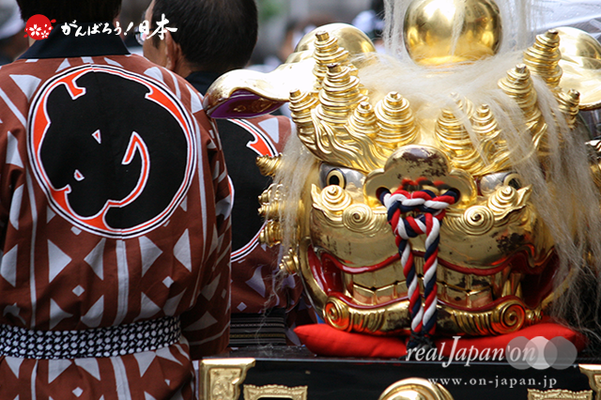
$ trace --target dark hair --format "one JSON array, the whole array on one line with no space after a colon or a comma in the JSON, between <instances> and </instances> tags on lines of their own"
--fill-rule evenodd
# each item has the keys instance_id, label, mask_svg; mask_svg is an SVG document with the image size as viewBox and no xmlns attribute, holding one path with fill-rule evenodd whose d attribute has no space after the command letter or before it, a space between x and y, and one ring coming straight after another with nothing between
<instances>
[{"instance_id":1,"label":"dark hair","mask_svg":"<svg viewBox=\"0 0 601 400\"><path fill-rule=\"evenodd\" d=\"M26 21L32 16L38 14L44 15L50 19L55 19L57 23L77 21L78 22L88 22L111 21L119 14L121 4L121 0L16 0L21 10L22 19Z\"/></svg>"},{"instance_id":2,"label":"dark hair","mask_svg":"<svg viewBox=\"0 0 601 400\"><path fill-rule=\"evenodd\" d=\"M169 22L167 26L177 28L177 32L171 32L174 41L180 45L183 54L194 69L210 72L223 73L230 70L244 67L249 60L257 40L258 28L258 19L257 8L254 0L155 0L154 7L152 13L151 30L156 29L156 23L162 19L162 14ZM158 45L159 37L153 36L154 44Z\"/></svg>"}]
</instances>

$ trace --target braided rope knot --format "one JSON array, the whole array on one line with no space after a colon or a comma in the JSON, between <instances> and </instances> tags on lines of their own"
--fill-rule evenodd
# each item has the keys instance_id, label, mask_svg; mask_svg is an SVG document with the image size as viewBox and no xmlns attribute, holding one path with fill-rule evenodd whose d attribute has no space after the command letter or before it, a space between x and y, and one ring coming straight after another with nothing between
<instances>
[{"instance_id":1,"label":"braided rope knot","mask_svg":"<svg viewBox=\"0 0 601 400\"><path fill-rule=\"evenodd\" d=\"M435 332L437 313L436 307L437 301L437 291L436 276L438 261L438 248L440 237L440 227L448 207L456 202L458 198L458 193L452 189L437 197L431 190L406 191L402 186L392 194L386 189L382 189L378 195L382 203L387 209L387 217L394 234L407 284L409 301L409 307L411 322L411 337L408 344L409 349L424 343L424 338L430 338ZM418 278L409 240L426 233L423 275L424 301L418 287ZM415 216L405 215L410 212L419 213Z\"/></svg>"}]
</instances>

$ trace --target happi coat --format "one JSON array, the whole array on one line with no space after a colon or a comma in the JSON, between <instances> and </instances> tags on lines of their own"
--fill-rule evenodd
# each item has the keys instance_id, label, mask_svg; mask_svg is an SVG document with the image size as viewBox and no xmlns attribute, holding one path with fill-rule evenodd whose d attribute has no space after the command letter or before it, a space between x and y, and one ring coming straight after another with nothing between
<instances>
[{"instance_id":1,"label":"happi coat","mask_svg":"<svg viewBox=\"0 0 601 400\"><path fill-rule=\"evenodd\" d=\"M193 359L223 351L228 343L230 304L230 221L231 197L220 142L202 107L202 96L181 78L139 56L129 54L118 36L105 34L84 36L66 35L56 27L47 39L36 42L19 60L0 69L0 274L0 399L190 399L195 398Z\"/></svg>"}]
</instances>

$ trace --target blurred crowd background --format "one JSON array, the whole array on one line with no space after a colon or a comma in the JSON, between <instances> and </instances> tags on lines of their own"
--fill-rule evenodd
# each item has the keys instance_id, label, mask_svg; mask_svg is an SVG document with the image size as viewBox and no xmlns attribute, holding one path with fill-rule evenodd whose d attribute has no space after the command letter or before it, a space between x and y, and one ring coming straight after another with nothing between
<instances>
[{"instance_id":1,"label":"blurred crowd background","mask_svg":"<svg viewBox=\"0 0 601 400\"><path fill-rule=\"evenodd\" d=\"M276 61L286 57L293 50L297 43L304 35L318 26L333 22L341 22L352 23L359 13L370 8L372 3L382 3L384 1L360 0L257 0L259 11L259 37L252 63L271 65Z\"/></svg>"},{"instance_id":2,"label":"blurred crowd background","mask_svg":"<svg viewBox=\"0 0 601 400\"><path fill-rule=\"evenodd\" d=\"M318 26L334 22L351 23L364 32L374 41L380 35L384 25L383 18L384 0L256 0L259 12L259 33L258 42L251 60L252 68L268 72L284 61L304 35ZM549 27L540 27L547 28L557 26L557 20L562 22L558 25L578 27L588 32L598 39L601 37L601 0L543 0L540 4L544 8L545 20L549 22ZM27 45L27 41L22 34L24 26L20 18L15 0L0 0L0 65L9 62L21 53ZM120 21L122 26L128 26L131 22L138 26L143 19L143 14L151 0L123 0ZM123 38L131 51L141 53L133 35Z\"/></svg>"},{"instance_id":3,"label":"blurred crowd background","mask_svg":"<svg viewBox=\"0 0 601 400\"><path fill-rule=\"evenodd\" d=\"M281 63L293 49L304 34L321 25L332 22L341 22L352 23L358 15L373 8L382 8L383 0L256 0L259 12L259 37L252 60L252 64L261 65L266 69L273 68ZM151 0L123 0L122 11L120 18L122 25L131 23L140 24L143 12ZM363 15L361 24L371 24L371 20L368 15L376 15L369 13Z\"/></svg>"},{"instance_id":4,"label":"blurred crowd background","mask_svg":"<svg viewBox=\"0 0 601 400\"><path fill-rule=\"evenodd\" d=\"M293 50L297 43L304 35L318 26L333 22L354 23L366 33L383 24L380 18L375 18L383 9L383 0L256 0L259 12L259 37L251 62L257 69L270 70L280 64ZM27 48L27 39L23 36L24 23L20 19L19 11L15 0L0 0L0 65L11 61ZM121 26L128 26L133 22L135 27L143 21L143 15L151 0L123 0L120 18ZM142 53L132 34L123 38L132 52Z\"/></svg>"},{"instance_id":5,"label":"blurred crowd background","mask_svg":"<svg viewBox=\"0 0 601 400\"><path fill-rule=\"evenodd\" d=\"M384 0L256 0L259 12L259 33L258 42L251 60L252 67L267 72L283 62L303 36L318 26L333 22L351 23L363 31L373 40L380 35L384 25L383 18ZM557 26L572 26L585 30L597 39L601 39L601 0L543 0L538 4L549 26L540 26L541 31ZM147 7L151 0L123 0L121 23L126 25L133 21L137 25L141 20L143 12ZM126 43L136 46L131 37Z\"/></svg>"}]
</instances>

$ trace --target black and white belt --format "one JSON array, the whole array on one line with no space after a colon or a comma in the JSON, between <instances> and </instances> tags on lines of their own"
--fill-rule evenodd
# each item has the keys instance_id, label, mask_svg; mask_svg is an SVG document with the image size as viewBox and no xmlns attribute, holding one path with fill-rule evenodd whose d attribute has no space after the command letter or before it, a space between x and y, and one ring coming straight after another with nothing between
<instances>
[{"instance_id":1,"label":"black and white belt","mask_svg":"<svg viewBox=\"0 0 601 400\"><path fill-rule=\"evenodd\" d=\"M0 355L22 358L45 359L70 359L94 357L112 357L141 352L154 350L174 344L180 339L181 330L179 317L166 317L162 318L121 325L83 330L48 331L40 330L33 330L7 325L0 325Z\"/></svg>"}]
</instances>

